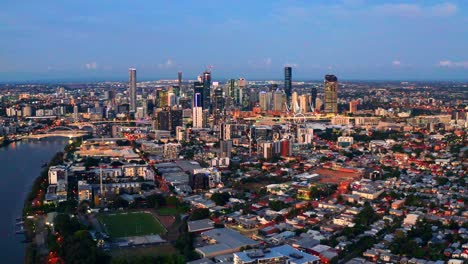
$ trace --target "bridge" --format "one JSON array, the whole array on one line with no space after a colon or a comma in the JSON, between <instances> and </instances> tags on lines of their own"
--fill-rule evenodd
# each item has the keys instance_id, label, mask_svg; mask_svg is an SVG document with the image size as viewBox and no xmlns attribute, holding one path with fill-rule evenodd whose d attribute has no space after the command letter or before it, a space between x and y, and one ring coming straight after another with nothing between
<instances>
[{"instance_id":1,"label":"bridge","mask_svg":"<svg viewBox=\"0 0 468 264\"><path fill-rule=\"evenodd\" d=\"M293 122L297 122L318 121L330 121L332 117L331 115L313 115L295 114L297 115L277 116L279 117L269 116L262 116L254 117L242 118L243 120L248 121L254 121L259 122L266 121L280 123L291 121Z\"/></svg>"},{"instance_id":2,"label":"bridge","mask_svg":"<svg viewBox=\"0 0 468 264\"><path fill-rule=\"evenodd\" d=\"M61 127L55 127L50 129L46 131L35 134L31 134L26 136L22 136L23 139L40 139L50 137L63 137L71 139L74 138L82 137L90 134L90 132L88 131L72 129L72 128L60 126Z\"/></svg>"},{"instance_id":3,"label":"bridge","mask_svg":"<svg viewBox=\"0 0 468 264\"><path fill-rule=\"evenodd\" d=\"M154 121L150 120L104 120L100 121L94 121L80 122L68 123L67 126L79 127L77 128L82 129L85 127L95 128L95 125L102 124L130 124L134 123L138 125L142 124L147 125L152 125Z\"/></svg>"}]
</instances>

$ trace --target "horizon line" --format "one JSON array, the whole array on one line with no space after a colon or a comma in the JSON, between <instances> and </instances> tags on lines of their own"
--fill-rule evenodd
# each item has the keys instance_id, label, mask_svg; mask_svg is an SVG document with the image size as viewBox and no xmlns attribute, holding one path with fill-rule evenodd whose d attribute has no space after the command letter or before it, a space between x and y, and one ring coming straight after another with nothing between
<instances>
[{"instance_id":1,"label":"horizon line","mask_svg":"<svg viewBox=\"0 0 468 264\"><path fill-rule=\"evenodd\" d=\"M89 83L116 82L124 83L129 81L121 78L79 78L75 79L71 77L69 78L58 78L36 79L0 81L0 85L23 84L46 84ZM468 82L468 78L429 78L425 79L417 78L419 79L391 78L344 78L342 79L338 78L338 82L355 82L359 81L368 82L451 82L453 83ZM177 81L177 78L141 78L137 82L149 82L171 80ZM251 79L247 79L247 82L252 81L284 81L284 79L274 78L253 78ZM292 80L292 82L322 82L324 79L317 79L297 78L296 80ZM231 78L233 77L223 77L216 80L211 80L214 82L223 82L232 79L238 79L243 77ZM197 77L184 79L183 82L197 81Z\"/></svg>"}]
</instances>

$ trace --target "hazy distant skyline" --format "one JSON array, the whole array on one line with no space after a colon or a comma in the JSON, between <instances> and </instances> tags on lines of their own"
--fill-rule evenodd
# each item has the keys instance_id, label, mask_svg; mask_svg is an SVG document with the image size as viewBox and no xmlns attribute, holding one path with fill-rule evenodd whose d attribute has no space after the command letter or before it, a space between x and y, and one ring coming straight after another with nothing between
<instances>
[{"instance_id":1,"label":"hazy distant skyline","mask_svg":"<svg viewBox=\"0 0 468 264\"><path fill-rule=\"evenodd\" d=\"M25 1L5 0L0 2L0 82L57 79L81 80L124 80L128 78L128 67L137 68L139 80L156 78L177 79L177 71L182 71L185 79L201 74L209 64L213 66L213 80L243 77L250 79L283 79L285 65L293 66L293 81L321 79L327 73L335 74L340 79L384 79L433 80L468 79L468 30L467 1L446 1L424 0L406 1L356 0L312 1L226 1L207 0L203 1L99 1L95 0L69 1Z\"/></svg>"}]
</instances>

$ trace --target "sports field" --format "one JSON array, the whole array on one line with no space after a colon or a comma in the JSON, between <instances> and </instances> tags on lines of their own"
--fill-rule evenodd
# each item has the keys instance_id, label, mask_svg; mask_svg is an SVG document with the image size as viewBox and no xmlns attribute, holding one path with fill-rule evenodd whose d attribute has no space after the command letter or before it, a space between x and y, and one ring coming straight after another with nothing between
<instances>
[{"instance_id":1,"label":"sports field","mask_svg":"<svg viewBox=\"0 0 468 264\"><path fill-rule=\"evenodd\" d=\"M138 236L159 234L163 234L166 230L161 224L152 214L144 212L130 212L128 213L106 214L100 214L98 218L100 222L103 227L108 233L112 238L116 238L132 236Z\"/></svg>"}]
</instances>

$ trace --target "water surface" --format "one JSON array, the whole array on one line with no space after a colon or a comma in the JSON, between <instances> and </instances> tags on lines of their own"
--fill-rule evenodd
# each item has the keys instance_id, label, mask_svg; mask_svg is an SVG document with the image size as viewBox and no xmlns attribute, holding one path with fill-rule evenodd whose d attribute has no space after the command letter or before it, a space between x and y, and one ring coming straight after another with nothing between
<instances>
[{"instance_id":1,"label":"water surface","mask_svg":"<svg viewBox=\"0 0 468 264\"><path fill-rule=\"evenodd\" d=\"M2 209L0 221L0 263L23 263L25 244L20 243L24 238L24 236L15 234L15 221L17 217L21 215L24 201L35 178L38 177L42 169L41 167L44 163L49 161L58 151L62 151L68 140L62 139L44 139L40 141L21 141L12 143L5 147L0 147L0 200L2 204Z\"/></svg>"}]
</instances>

